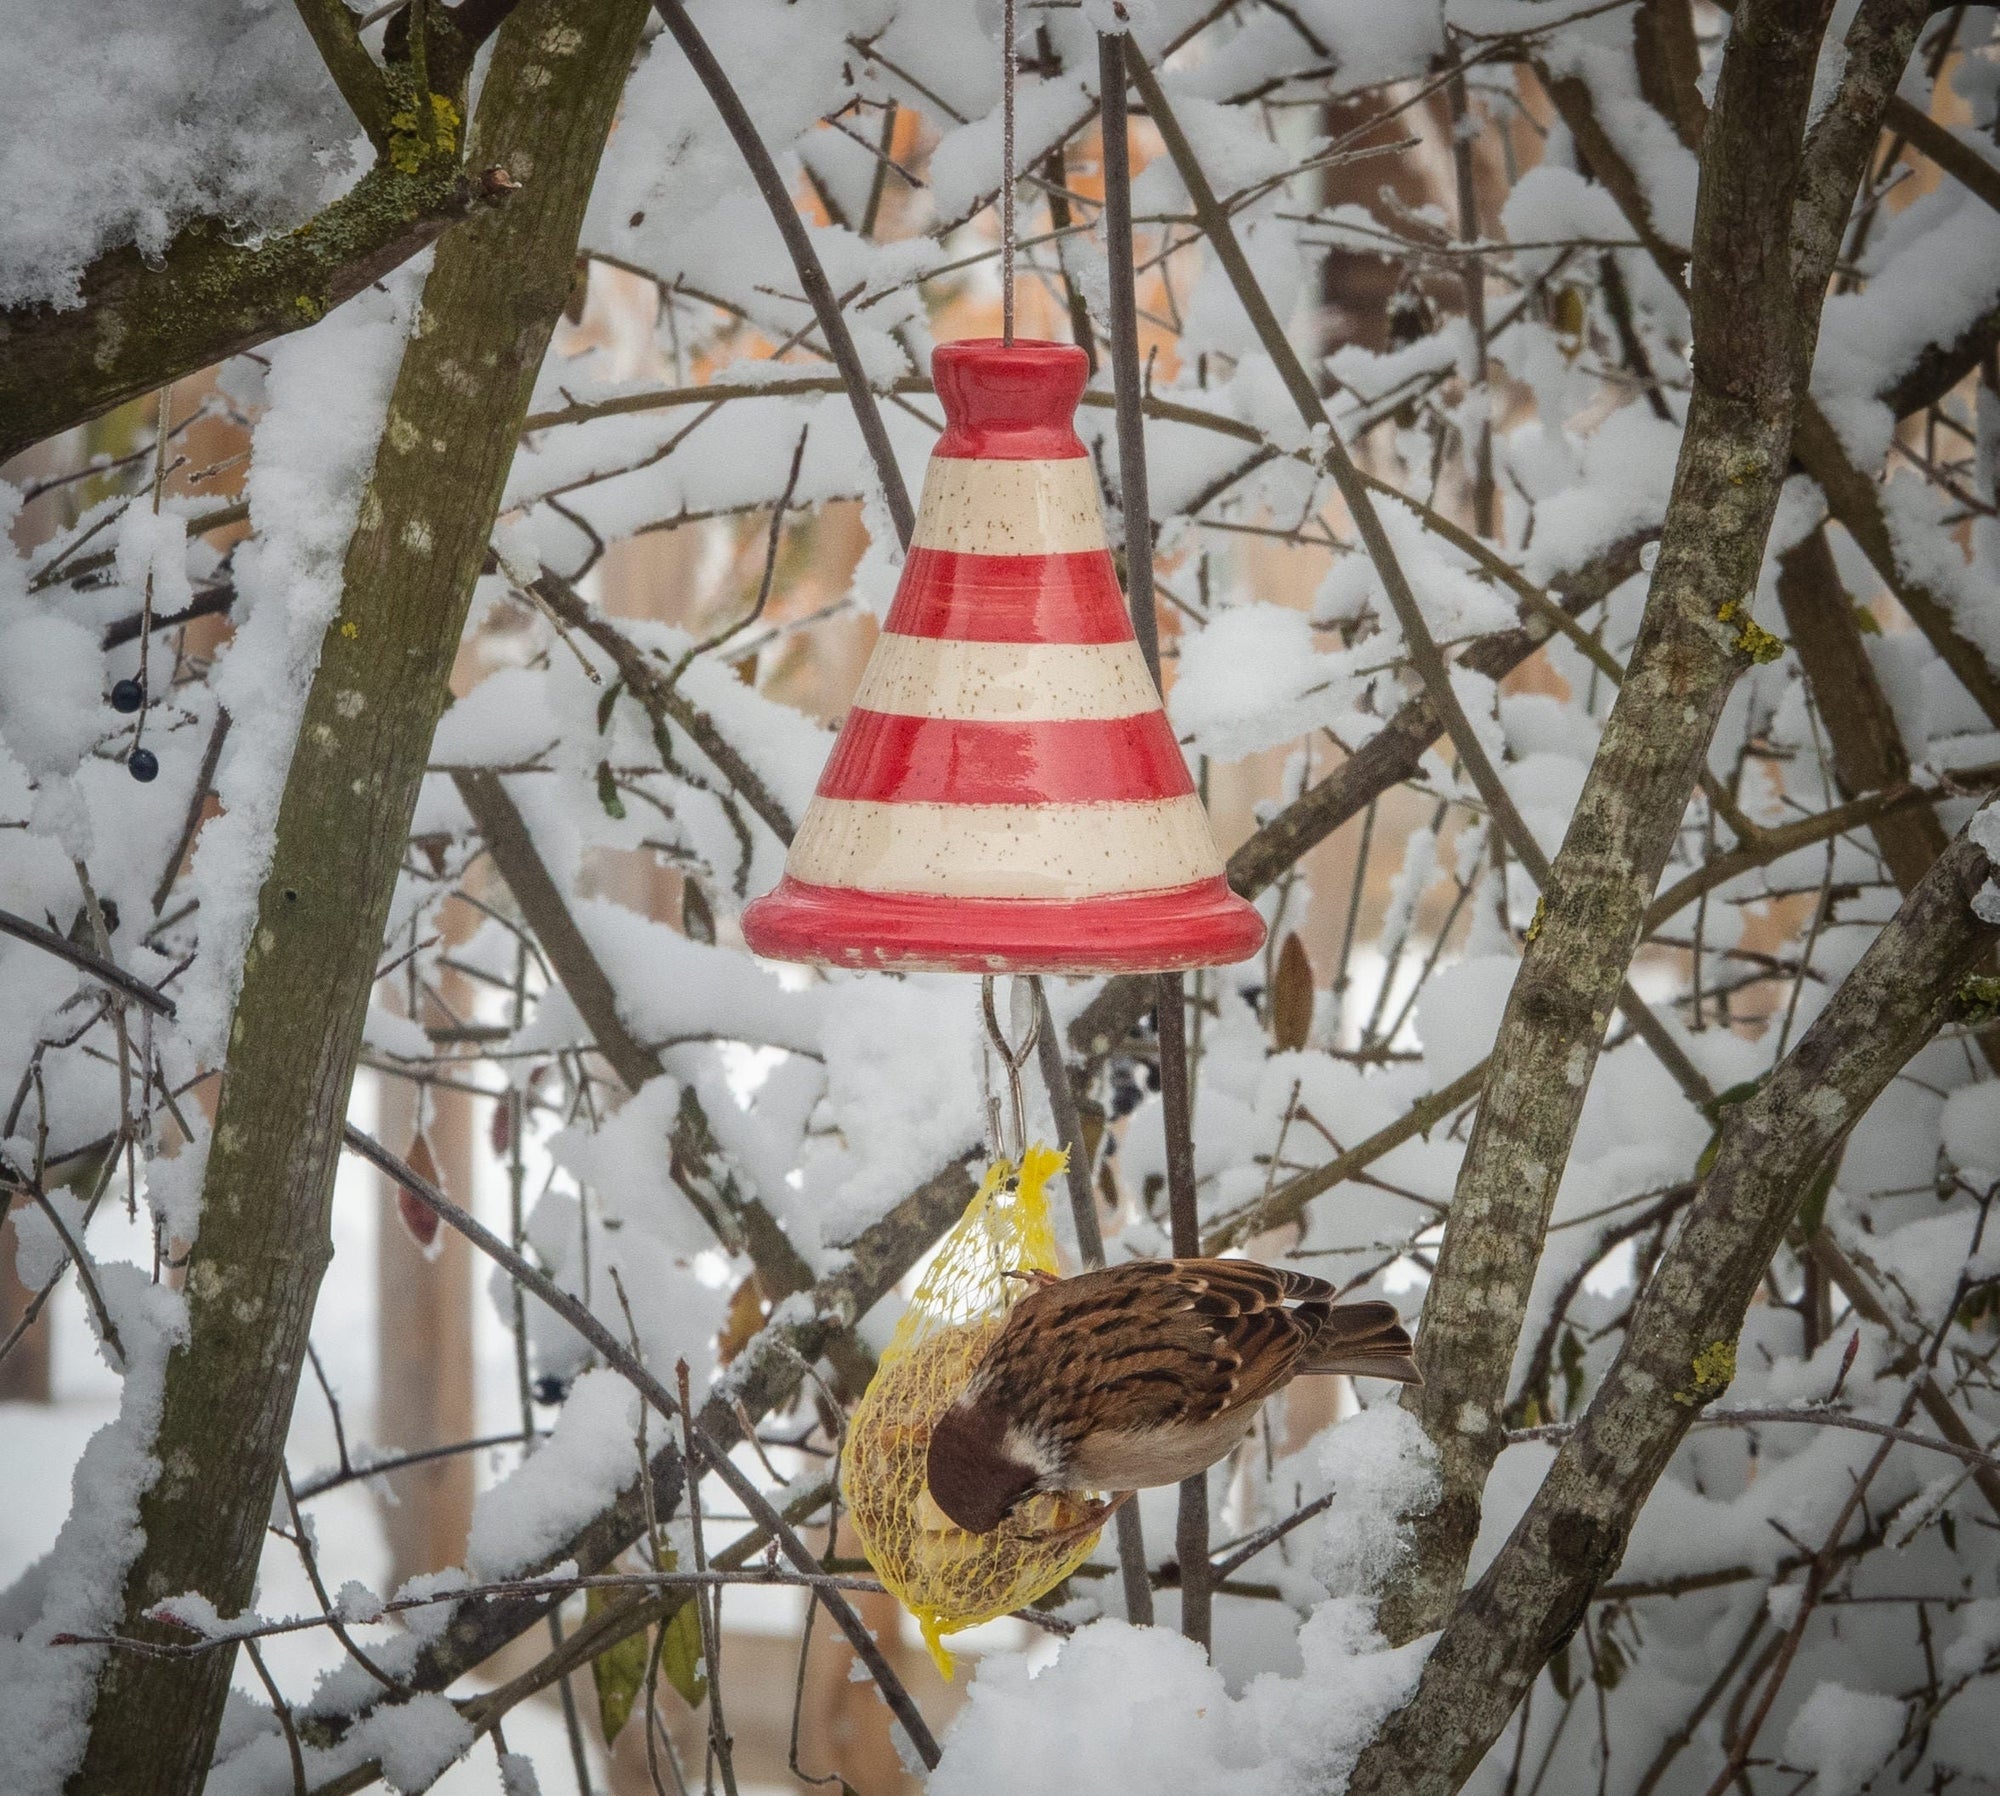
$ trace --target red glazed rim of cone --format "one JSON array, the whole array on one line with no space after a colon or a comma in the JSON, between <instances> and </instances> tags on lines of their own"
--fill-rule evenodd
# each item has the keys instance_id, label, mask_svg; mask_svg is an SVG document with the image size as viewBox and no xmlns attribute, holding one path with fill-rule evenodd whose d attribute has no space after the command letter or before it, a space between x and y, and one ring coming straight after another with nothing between
<instances>
[{"instance_id":1,"label":"red glazed rim of cone","mask_svg":"<svg viewBox=\"0 0 2000 1796\"><path fill-rule=\"evenodd\" d=\"M1263 919L1219 877L1168 890L1067 900L975 898L875 892L810 884L786 876L772 892L746 908L742 920L746 943L763 958L866 970L924 970L968 973L1033 972L1083 974L1178 971L1239 963L1259 950L1266 935Z\"/></svg>"},{"instance_id":2,"label":"red glazed rim of cone","mask_svg":"<svg viewBox=\"0 0 2000 1796\"><path fill-rule=\"evenodd\" d=\"M1078 346L1044 341L971 339L938 345L933 353L932 376L948 424L932 453L946 459L1041 460L1079 459L1087 454L1073 427L1074 413L1089 379L1088 358Z\"/></svg>"}]
</instances>

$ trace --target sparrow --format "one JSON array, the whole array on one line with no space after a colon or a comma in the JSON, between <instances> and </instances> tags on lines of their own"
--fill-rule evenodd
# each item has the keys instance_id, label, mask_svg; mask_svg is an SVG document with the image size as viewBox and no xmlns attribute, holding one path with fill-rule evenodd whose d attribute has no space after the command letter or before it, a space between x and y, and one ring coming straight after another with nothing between
<instances>
[{"instance_id":1,"label":"sparrow","mask_svg":"<svg viewBox=\"0 0 2000 1796\"><path fill-rule=\"evenodd\" d=\"M1137 1489L1178 1483L1223 1458L1249 1431L1263 1402L1298 1375L1337 1372L1420 1384L1410 1338L1388 1302L1337 1303L1335 1287L1316 1277L1239 1259L1133 1261L1065 1279L1035 1274L962 1392L935 1422L927 1451L930 1498L952 1523L975 1535L991 1532L1021 1503L1039 1493L1094 1489L1118 1494L1104 1514Z\"/></svg>"}]
</instances>

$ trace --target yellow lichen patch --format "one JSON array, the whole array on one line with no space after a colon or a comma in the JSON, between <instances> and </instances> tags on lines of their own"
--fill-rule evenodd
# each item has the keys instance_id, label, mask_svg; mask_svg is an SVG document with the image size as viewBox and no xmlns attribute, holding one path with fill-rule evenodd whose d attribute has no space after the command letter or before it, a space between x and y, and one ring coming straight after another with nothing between
<instances>
[{"instance_id":1,"label":"yellow lichen patch","mask_svg":"<svg viewBox=\"0 0 2000 1796\"><path fill-rule=\"evenodd\" d=\"M1729 456L1725 470L1726 477L1730 484L1739 487L1764 475L1767 470L1767 458L1756 450L1742 449Z\"/></svg>"},{"instance_id":2,"label":"yellow lichen patch","mask_svg":"<svg viewBox=\"0 0 2000 1796\"><path fill-rule=\"evenodd\" d=\"M428 155L455 155L461 114L454 102L444 95L430 94L428 108L422 110L415 99L390 115L389 159L393 167L406 174L416 174Z\"/></svg>"},{"instance_id":3,"label":"yellow lichen patch","mask_svg":"<svg viewBox=\"0 0 2000 1796\"><path fill-rule=\"evenodd\" d=\"M1740 623L1731 645L1755 664L1766 664L1779 658L1784 651L1783 641L1753 621L1746 606L1732 599L1720 607L1717 614L1718 621L1726 625L1735 622Z\"/></svg>"},{"instance_id":4,"label":"yellow lichen patch","mask_svg":"<svg viewBox=\"0 0 2000 1796\"><path fill-rule=\"evenodd\" d=\"M1038 1145L1027 1150L1019 1172L1006 1160L990 1166L978 1194L940 1248L850 1422L843 1458L842 1488L864 1550L883 1583L918 1619L926 1643L944 1677L954 1673L943 1636L1014 1611L1054 1588L1089 1556L1106 1506L1085 1493L1042 1494L1023 1502L992 1534L973 1535L954 1525L927 1490L927 1460L931 1430L938 1416L964 1389L1027 1283L1010 1273L1057 1270L1046 1188L1066 1156Z\"/></svg>"},{"instance_id":5,"label":"yellow lichen patch","mask_svg":"<svg viewBox=\"0 0 2000 1796\"><path fill-rule=\"evenodd\" d=\"M1691 1388L1674 1392L1674 1402L1692 1406L1707 1401L1725 1390L1733 1380L1736 1368L1736 1347L1733 1341L1718 1340L1698 1352L1692 1360L1693 1382Z\"/></svg>"},{"instance_id":6,"label":"yellow lichen patch","mask_svg":"<svg viewBox=\"0 0 2000 1796\"><path fill-rule=\"evenodd\" d=\"M1960 1020L1969 1024L1985 1023L2000 1015L2000 978L1975 974L1966 976L1954 990L1953 1001Z\"/></svg>"},{"instance_id":7,"label":"yellow lichen patch","mask_svg":"<svg viewBox=\"0 0 2000 1796\"><path fill-rule=\"evenodd\" d=\"M1525 943L1533 943L1538 937L1541 931L1545 914L1545 900L1538 895L1534 912L1523 938Z\"/></svg>"}]
</instances>

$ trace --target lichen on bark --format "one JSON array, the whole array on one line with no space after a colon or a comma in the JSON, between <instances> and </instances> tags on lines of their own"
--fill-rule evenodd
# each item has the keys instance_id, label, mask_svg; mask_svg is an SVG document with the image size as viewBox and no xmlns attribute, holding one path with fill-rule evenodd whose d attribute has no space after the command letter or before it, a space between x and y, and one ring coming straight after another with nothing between
<instances>
[{"instance_id":1,"label":"lichen on bark","mask_svg":"<svg viewBox=\"0 0 2000 1796\"><path fill-rule=\"evenodd\" d=\"M1470 1776L1547 1660L1576 1629L1599 1583L1615 1569L1645 1501L1700 1411L1729 1386L1746 1311L1804 1197L1886 1084L1954 1013L1967 968L1990 951L2000 928L1976 917L1971 904L1991 870L1985 851L1963 837L1938 860L1791 1052L1758 1091L1728 1113L1712 1167L1640 1302L1617 1358L1528 1509L1489 1568L1458 1600L1410 1704L1394 1715L1356 1765L1344 1796L1448 1796Z\"/></svg>"}]
</instances>

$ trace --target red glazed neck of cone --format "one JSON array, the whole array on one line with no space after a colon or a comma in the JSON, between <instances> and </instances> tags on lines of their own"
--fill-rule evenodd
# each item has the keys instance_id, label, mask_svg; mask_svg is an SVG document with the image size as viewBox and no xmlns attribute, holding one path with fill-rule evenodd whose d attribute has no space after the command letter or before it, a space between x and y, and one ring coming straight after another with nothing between
<instances>
[{"instance_id":1,"label":"red glazed neck of cone","mask_svg":"<svg viewBox=\"0 0 2000 1796\"><path fill-rule=\"evenodd\" d=\"M1074 412L1088 381L1088 359L1078 346L1044 341L975 339L937 345L933 358L933 378L948 424L933 453L941 458L1046 460L1079 458L1087 454L1073 427Z\"/></svg>"}]
</instances>

